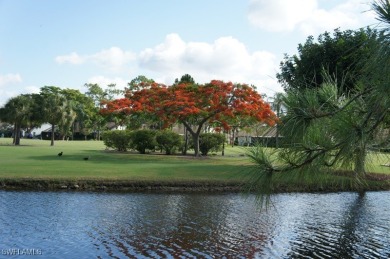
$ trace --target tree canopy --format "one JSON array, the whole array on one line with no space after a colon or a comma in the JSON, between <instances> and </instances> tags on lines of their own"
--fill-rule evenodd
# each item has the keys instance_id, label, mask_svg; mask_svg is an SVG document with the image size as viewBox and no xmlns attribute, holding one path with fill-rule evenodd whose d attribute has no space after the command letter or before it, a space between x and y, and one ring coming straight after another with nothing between
<instances>
[{"instance_id":1,"label":"tree canopy","mask_svg":"<svg viewBox=\"0 0 390 259\"><path fill-rule=\"evenodd\" d=\"M33 112L33 99L32 95L19 95L19 96L12 98L7 102L3 108L0 108L0 119L1 121L10 123L14 125L14 131L13 136L14 138L13 143L16 145L20 145L20 135L22 128L26 127L34 123L33 118L36 117L32 114Z\"/></svg>"},{"instance_id":2,"label":"tree canopy","mask_svg":"<svg viewBox=\"0 0 390 259\"><path fill-rule=\"evenodd\" d=\"M291 62L292 77L283 77L287 92L281 99L287 110L286 115L281 118L280 132L283 137L283 149L277 150L275 154L269 154L266 150L259 148L251 150L249 155L258 165L253 185L261 184L259 191L272 190L273 180L279 177L295 176L302 177L309 176L319 181L323 179L323 173L333 173L339 171L350 173L354 176L353 189L364 189L364 181L366 177L366 166L368 150L372 149L379 145L389 143L389 136L385 137L385 141L378 137L388 132L390 116L390 38L386 28L375 36L375 40L370 36L359 45L364 47L363 55L361 47L351 52L341 52L337 60L347 60L351 57L361 57L361 62L347 62L351 65L344 68L340 66L340 71L345 77L348 73L356 77L340 81L337 74L326 71L313 71L311 66L306 67L298 62L302 61L297 58L297 71ZM381 21L390 24L390 1L376 1L373 5L379 16ZM315 82L305 80L307 74L313 74L319 81ZM326 57L321 57L317 60L313 60L318 64L326 64ZM347 35L361 35L362 31L354 33L348 32ZM308 46L313 47L311 41ZM277 157L277 164L273 161Z\"/></svg>"},{"instance_id":3,"label":"tree canopy","mask_svg":"<svg viewBox=\"0 0 390 259\"><path fill-rule=\"evenodd\" d=\"M156 117L163 122L163 126L167 127L177 122L181 122L192 136L194 142L195 156L199 155L199 135L206 122L212 122L216 121L220 122L221 126L227 129L230 127L228 122L229 118L237 116L248 117L273 125L276 121L276 117L268 104L263 101L260 94L252 87L245 84L235 84L228 82L214 80L209 83L202 85L195 85L186 83L173 85L168 87L159 83L142 82L127 91L124 98L106 103L106 107L102 111L103 114L149 114Z\"/></svg>"},{"instance_id":4,"label":"tree canopy","mask_svg":"<svg viewBox=\"0 0 390 259\"><path fill-rule=\"evenodd\" d=\"M313 36L309 36L304 44L298 44L298 54L290 56L285 54L284 60L280 63L280 71L277 75L278 80L286 91L294 89L319 88L327 80L324 76L324 72L334 78L342 89L338 89L340 94L347 93L354 89L357 84L364 74L365 65L373 50L377 47L379 36L377 31L368 28L355 31L351 30L341 31L335 28L333 35L328 32L319 35L316 42Z\"/></svg>"},{"instance_id":5,"label":"tree canopy","mask_svg":"<svg viewBox=\"0 0 390 259\"><path fill-rule=\"evenodd\" d=\"M74 123L77 119L79 125L83 125L89 121L96 114L100 116L99 109L95 109L93 101L89 96L82 94L79 90L71 89L64 89L54 86L43 86L39 94L22 94L8 100L4 107L0 108L0 121L13 124L14 134L14 144L19 146L20 140L20 133L22 130L28 133L34 128L40 127L43 123L50 123L52 126L52 140L51 145L54 145L54 133L58 132L63 139L67 136L73 135L74 127Z\"/></svg>"},{"instance_id":6,"label":"tree canopy","mask_svg":"<svg viewBox=\"0 0 390 259\"><path fill-rule=\"evenodd\" d=\"M55 145L54 144L55 127L56 125L60 128L64 125L70 126L72 124L75 117L74 112L70 104L70 102L63 94L61 88L54 86L46 86L41 88L41 93L40 91L41 99L41 110L43 117L46 122L51 124L51 146Z\"/></svg>"},{"instance_id":7,"label":"tree canopy","mask_svg":"<svg viewBox=\"0 0 390 259\"><path fill-rule=\"evenodd\" d=\"M176 78L175 80L175 84L183 84L181 83L195 84L195 80L194 79L191 75L187 74L184 74L180 79L180 80Z\"/></svg>"}]
</instances>

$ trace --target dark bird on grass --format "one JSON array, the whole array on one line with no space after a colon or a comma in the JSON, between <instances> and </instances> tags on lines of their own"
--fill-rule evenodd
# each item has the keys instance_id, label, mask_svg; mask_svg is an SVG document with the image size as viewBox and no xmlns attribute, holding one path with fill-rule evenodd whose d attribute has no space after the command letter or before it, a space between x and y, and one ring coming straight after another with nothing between
<instances>
[{"instance_id":1,"label":"dark bird on grass","mask_svg":"<svg viewBox=\"0 0 390 259\"><path fill-rule=\"evenodd\" d=\"M89 160L90 158L90 156L86 157L84 157L83 160Z\"/></svg>"},{"instance_id":2,"label":"dark bird on grass","mask_svg":"<svg viewBox=\"0 0 390 259\"><path fill-rule=\"evenodd\" d=\"M62 150L59 154L58 152L58 155L59 157L63 155L63 154Z\"/></svg>"}]
</instances>

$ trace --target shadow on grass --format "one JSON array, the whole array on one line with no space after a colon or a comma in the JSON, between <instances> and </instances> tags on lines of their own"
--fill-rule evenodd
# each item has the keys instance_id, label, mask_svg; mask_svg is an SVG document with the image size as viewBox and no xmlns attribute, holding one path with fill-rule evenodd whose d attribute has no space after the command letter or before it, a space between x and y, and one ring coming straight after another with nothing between
<instances>
[{"instance_id":1,"label":"shadow on grass","mask_svg":"<svg viewBox=\"0 0 390 259\"><path fill-rule=\"evenodd\" d=\"M214 167L217 166L230 166L224 163L220 164L214 164L212 160L207 157L200 158L196 158L193 156L189 156L156 154L122 153L108 153L100 151L83 150L77 153L73 152L69 154L64 151L63 156L58 156L57 153L48 155L44 155L28 156L25 158L38 161L49 161L70 162L81 161L87 163L94 163L117 164L135 164L150 163L163 164L186 165L201 165ZM231 165L232 167L236 167L235 165Z\"/></svg>"},{"instance_id":2,"label":"shadow on grass","mask_svg":"<svg viewBox=\"0 0 390 259\"><path fill-rule=\"evenodd\" d=\"M111 157L99 154L100 153L95 153L89 152L91 153L80 153L76 154L59 156L55 155L51 156L31 156L25 157L32 160L43 161L48 161L69 162L73 162L78 161L88 163L103 163L119 164L144 163L164 162L158 158L158 160L146 159L134 158L122 156L120 157Z\"/></svg>"}]
</instances>

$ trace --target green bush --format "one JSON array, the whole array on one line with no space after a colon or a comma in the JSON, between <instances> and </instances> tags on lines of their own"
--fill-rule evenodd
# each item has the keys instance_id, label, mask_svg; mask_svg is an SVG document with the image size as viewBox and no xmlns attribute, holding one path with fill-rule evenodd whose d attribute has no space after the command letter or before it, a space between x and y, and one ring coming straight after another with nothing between
<instances>
[{"instance_id":1,"label":"green bush","mask_svg":"<svg viewBox=\"0 0 390 259\"><path fill-rule=\"evenodd\" d=\"M183 137L178 134L169 130L162 130L164 131L159 131L156 136L156 140L159 147L163 150L164 150L167 155L174 154L179 147L181 147L181 146L183 142Z\"/></svg>"},{"instance_id":2,"label":"green bush","mask_svg":"<svg viewBox=\"0 0 390 259\"><path fill-rule=\"evenodd\" d=\"M121 152L123 152L127 151L127 149L131 148L131 144L132 140L131 141L132 136L130 131L124 130L116 130L112 131L107 131L103 132L102 138L105 145L110 148L113 148Z\"/></svg>"},{"instance_id":3,"label":"green bush","mask_svg":"<svg viewBox=\"0 0 390 259\"><path fill-rule=\"evenodd\" d=\"M202 155L207 156L210 150L215 152L220 151L225 140L225 136L223 134L215 133L202 133L201 135L200 133L200 138L199 149Z\"/></svg>"},{"instance_id":4,"label":"green bush","mask_svg":"<svg viewBox=\"0 0 390 259\"><path fill-rule=\"evenodd\" d=\"M152 130L136 130L131 132L131 141L132 139L131 147L139 152L139 153L144 154L146 153L146 150L154 150L157 145L156 140L156 132Z\"/></svg>"}]
</instances>

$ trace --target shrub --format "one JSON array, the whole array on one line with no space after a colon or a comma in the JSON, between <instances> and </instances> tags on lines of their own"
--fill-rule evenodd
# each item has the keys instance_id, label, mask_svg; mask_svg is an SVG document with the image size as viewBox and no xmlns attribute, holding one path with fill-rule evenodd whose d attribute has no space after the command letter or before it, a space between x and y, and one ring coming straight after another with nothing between
<instances>
[{"instance_id":1,"label":"shrub","mask_svg":"<svg viewBox=\"0 0 390 259\"><path fill-rule=\"evenodd\" d=\"M174 132L167 130L162 130L164 131L159 131L156 136L156 140L159 147L160 148L164 150L167 155L174 154L177 149L181 146L183 141L182 137L178 134Z\"/></svg>"},{"instance_id":2,"label":"shrub","mask_svg":"<svg viewBox=\"0 0 390 259\"><path fill-rule=\"evenodd\" d=\"M105 145L110 148L113 148L121 152L124 152L131 147L131 133L130 131L122 130L115 130L113 131L107 131L103 132L102 138Z\"/></svg>"},{"instance_id":3,"label":"shrub","mask_svg":"<svg viewBox=\"0 0 390 259\"><path fill-rule=\"evenodd\" d=\"M132 139L131 147L138 151L139 153L144 154L145 154L147 149L151 150L155 149L156 145L157 145L155 137L156 136L156 132L151 130L136 130L131 132L131 141Z\"/></svg>"},{"instance_id":4,"label":"shrub","mask_svg":"<svg viewBox=\"0 0 390 259\"><path fill-rule=\"evenodd\" d=\"M203 133L201 134L200 135L200 139L199 148L202 155L207 156L208 152L212 151L216 152L221 150L221 147L225 140L225 136L223 134L215 133Z\"/></svg>"}]
</instances>

